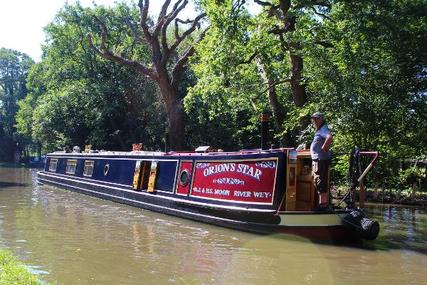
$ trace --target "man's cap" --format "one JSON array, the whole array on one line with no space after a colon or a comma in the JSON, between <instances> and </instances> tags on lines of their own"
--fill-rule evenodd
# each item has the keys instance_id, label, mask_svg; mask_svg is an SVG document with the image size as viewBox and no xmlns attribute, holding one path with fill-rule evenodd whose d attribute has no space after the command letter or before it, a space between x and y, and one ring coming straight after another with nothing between
<instances>
[{"instance_id":1,"label":"man's cap","mask_svg":"<svg viewBox=\"0 0 427 285\"><path fill-rule=\"evenodd\" d=\"M323 118L324 117L322 113L318 112L316 112L312 114L311 117L312 118Z\"/></svg>"}]
</instances>

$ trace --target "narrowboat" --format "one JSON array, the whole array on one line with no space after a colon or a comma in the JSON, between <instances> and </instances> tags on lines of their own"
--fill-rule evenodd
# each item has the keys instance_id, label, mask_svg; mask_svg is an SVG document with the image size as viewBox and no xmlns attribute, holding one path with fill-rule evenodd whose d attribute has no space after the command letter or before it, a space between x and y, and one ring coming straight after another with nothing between
<instances>
[{"instance_id":1,"label":"narrowboat","mask_svg":"<svg viewBox=\"0 0 427 285\"><path fill-rule=\"evenodd\" d=\"M134 151L122 152L85 150L81 153L78 148L72 152L55 152L48 154L44 169L37 174L39 182L102 198L162 213L240 230L262 233L284 233L301 236L313 240L346 241L364 239L375 239L379 231L378 223L368 219L362 210L354 206L354 202L347 199L353 195L346 195L346 206L336 206L320 211L316 211L317 195L313 188L311 169L312 162L309 151L298 151L292 148L258 149L227 152L213 150L209 147L200 147L191 152L155 152L139 150L136 146ZM363 173L361 179L373 165L374 160Z\"/></svg>"}]
</instances>

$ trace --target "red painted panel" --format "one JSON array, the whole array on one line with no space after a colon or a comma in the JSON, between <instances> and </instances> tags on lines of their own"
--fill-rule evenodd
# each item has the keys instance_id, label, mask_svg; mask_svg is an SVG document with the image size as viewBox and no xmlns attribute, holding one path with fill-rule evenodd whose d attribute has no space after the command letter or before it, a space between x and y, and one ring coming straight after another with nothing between
<instances>
[{"instance_id":1,"label":"red painted panel","mask_svg":"<svg viewBox=\"0 0 427 285\"><path fill-rule=\"evenodd\" d=\"M266 159L261 161L250 160L242 161L232 161L210 162L202 161L196 162L191 195L193 196L219 200L252 203L271 204L273 199L277 168L277 159Z\"/></svg>"},{"instance_id":2,"label":"red painted panel","mask_svg":"<svg viewBox=\"0 0 427 285\"><path fill-rule=\"evenodd\" d=\"M182 161L184 162L181 162L180 172L178 173L177 182L177 188L176 193L180 195L188 195L189 190L190 186L191 177L192 173L192 162L188 162ZM181 175L182 175L185 170L188 174L188 184L182 183L181 182Z\"/></svg>"}]
</instances>

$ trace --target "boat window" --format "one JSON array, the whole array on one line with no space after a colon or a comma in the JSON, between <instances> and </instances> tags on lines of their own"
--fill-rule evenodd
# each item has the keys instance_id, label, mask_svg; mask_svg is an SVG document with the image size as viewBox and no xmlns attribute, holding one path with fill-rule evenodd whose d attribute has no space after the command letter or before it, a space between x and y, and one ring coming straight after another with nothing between
<instances>
[{"instance_id":1,"label":"boat window","mask_svg":"<svg viewBox=\"0 0 427 285\"><path fill-rule=\"evenodd\" d=\"M77 162L77 160L73 159L68 159L67 161L66 170L66 174L75 174Z\"/></svg>"},{"instance_id":2,"label":"boat window","mask_svg":"<svg viewBox=\"0 0 427 285\"><path fill-rule=\"evenodd\" d=\"M190 177L189 173L187 169L186 169L182 171L180 175L180 185L184 186L184 187L188 185L189 183Z\"/></svg>"},{"instance_id":3,"label":"boat window","mask_svg":"<svg viewBox=\"0 0 427 285\"><path fill-rule=\"evenodd\" d=\"M83 175L88 177L92 177L93 173L94 163L94 161L88 160L86 161L85 162L84 168Z\"/></svg>"},{"instance_id":4,"label":"boat window","mask_svg":"<svg viewBox=\"0 0 427 285\"><path fill-rule=\"evenodd\" d=\"M111 165L107 164L104 166L104 176L107 176L109 172L110 166Z\"/></svg>"},{"instance_id":5,"label":"boat window","mask_svg":"<svg viewBox=\"0 0 427 285\"><path fill-rule=\"evenodd\" d=\"M49 171L55 172L57 168L58 160L59 159L50 159L49 166Z\"/></svg>"}]
</instances>

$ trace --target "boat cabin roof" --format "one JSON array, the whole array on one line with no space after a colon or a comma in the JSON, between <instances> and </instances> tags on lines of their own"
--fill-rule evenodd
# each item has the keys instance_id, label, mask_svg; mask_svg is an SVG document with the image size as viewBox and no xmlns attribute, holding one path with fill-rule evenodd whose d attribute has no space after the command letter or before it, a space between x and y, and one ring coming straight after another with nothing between
<instances>
[{"instance_id":1,"label":"boat cabin roof","mask_svg":"<svg viewBox=\"0 0 427 285\"><path fill-rule=\"evenodd\" d=\"M277 149L270 149L266 150L258 149L245 149L237 151L231 152L216 151L214 152L202 152L190 151L180 152L172 151L168 152L154 151L115 151L93 150L89 152L72 152L58 151L50 153L49 155L62 156L62 155L67 156L71 154L77 156L86 156L89 154L92 156L134 156L132 155L139 156L196 156L216 156L220 155L223 156L241 154L273 153L282 152L292 150L292 148L281 148Z\"/></svg>"}]
</instances>

